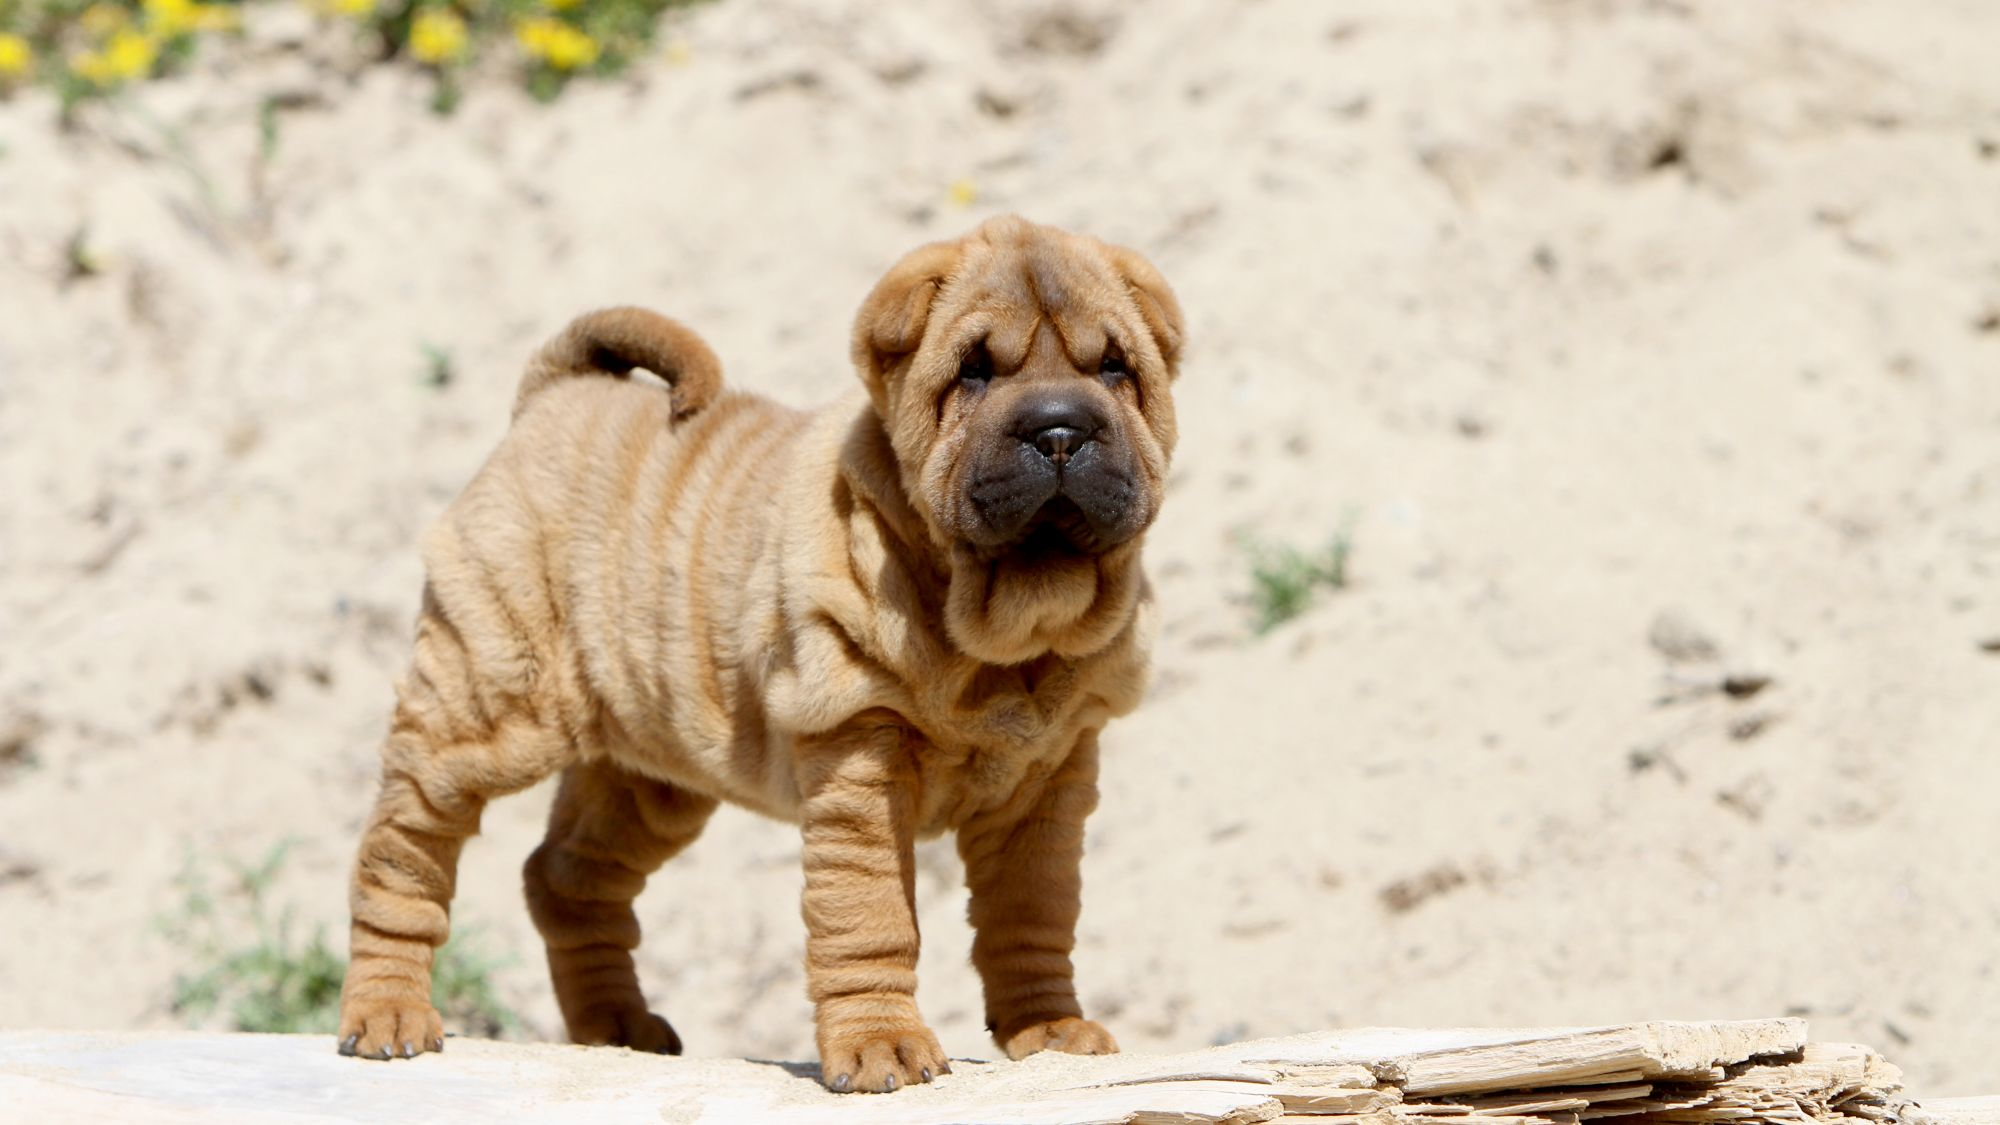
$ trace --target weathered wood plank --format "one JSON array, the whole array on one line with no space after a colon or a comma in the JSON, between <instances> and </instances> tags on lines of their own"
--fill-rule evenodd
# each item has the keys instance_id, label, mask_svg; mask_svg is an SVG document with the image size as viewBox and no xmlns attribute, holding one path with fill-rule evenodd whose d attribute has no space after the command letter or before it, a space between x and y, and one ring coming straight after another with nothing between
<instances>
[{"instance_id":1,"label":"weathered wood plank","mask_svg":"<svg viewBox=\"0 0 2000 1125\"><path fill-rule=\"evenodd\" d=\"M2000 1095L1948 1099L1922 1099L1910 1106L1901 1119L1909 1125L2000 1125Z\"/></svg>"}]
</instances>

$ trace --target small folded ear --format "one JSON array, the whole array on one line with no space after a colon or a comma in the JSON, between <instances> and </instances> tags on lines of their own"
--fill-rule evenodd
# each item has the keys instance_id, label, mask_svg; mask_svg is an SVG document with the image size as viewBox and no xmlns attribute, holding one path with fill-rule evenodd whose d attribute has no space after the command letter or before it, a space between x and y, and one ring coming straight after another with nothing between
<instances>
[{"instance_id":1,"label":"small folded ear","mask_svg":"<svg viewBox=\"0 0 2000 1125\"><path fill-rule=\"evenodd\" d=\"M1167 367L1169 378L1177 377L1184 335L1184 320L1178 301L1164 278L1152 264L1136 252L1117 246L1106 246L1107 251L1114 267L1126 283Z\"/></svg>"},{"instance_id":2,"label":"small folded ear","mask_svg":"<svg viewBox=\"0 0 2000 1125\"><path fill-rule=\"evenodd\" d=\"M857 313L852 340L852 357L873 398L882 399L885 372L920 347L934 299L961 257L959 242L934 242L915 249L898 261L870 292Z\"/></svg>"}]
</instances>

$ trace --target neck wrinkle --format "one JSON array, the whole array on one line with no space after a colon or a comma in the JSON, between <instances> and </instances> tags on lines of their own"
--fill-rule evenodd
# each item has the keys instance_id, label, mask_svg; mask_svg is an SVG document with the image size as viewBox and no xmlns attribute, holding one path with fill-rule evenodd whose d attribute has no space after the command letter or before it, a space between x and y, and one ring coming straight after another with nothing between
<instances>
[{"instance_id":1,"label":"neck wrinkle","mask_svg":"<svg viewBox=\"0 0 2000 1125\"><path fill-rule=\"evenodd\" d=\"M941 605L951 577L949 554L935 545L929 528L903 491L903 480L883 423L873 409L864 408L840 457L840 471L856 503L872 512L885 533L886 545L924 587L927 595Z\"/></svg>"}]
</instances>

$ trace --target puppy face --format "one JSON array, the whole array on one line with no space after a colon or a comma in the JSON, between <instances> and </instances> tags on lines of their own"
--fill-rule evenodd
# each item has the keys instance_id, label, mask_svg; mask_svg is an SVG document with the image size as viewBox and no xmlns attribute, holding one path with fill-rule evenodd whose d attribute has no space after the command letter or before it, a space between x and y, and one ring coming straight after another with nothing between
<instances>
[{"instance_id":1,"label":"puppy face","mask_svg":"<svg viewBox=\"0 0 2000 1125\"><path fill-rule=\"evenodd\" d=\"M1059 650L1077 642L1074 628L1105 595L1120 601L1133 578L1114 573L1136 559L1136 540L1157 515L1175 435L1171 384L1176 375L1182 329L1178 304L1158 273L1135 253L1080 236L1005 216L988 222L960 241L923 246L895 266L870 295L857 319L855 357L896 453L904 491L958 569L979 569L1007 612L1043 619L1038 639Z\"/></svg>"},{"instance_id":2,"label":"puppy face","mask_svg":"<svg viewBox=\"0 0 2000 1125\"><path fill-rule=\"evenodd\" d=\"M984 553L1097 554L1131 540L1150 523L1157 506L1154 475L1162 456L1141 406L1142 394L1125 350L1099 310L1058 299L1038 310L1032 279L1001 261L979 282L980 297L940 343L940 349L959 360L943 386L927 385L939 398L939 439L932 443L926 492L934 501L934 518L953 537Z\"/></svg>"}]
</instances>

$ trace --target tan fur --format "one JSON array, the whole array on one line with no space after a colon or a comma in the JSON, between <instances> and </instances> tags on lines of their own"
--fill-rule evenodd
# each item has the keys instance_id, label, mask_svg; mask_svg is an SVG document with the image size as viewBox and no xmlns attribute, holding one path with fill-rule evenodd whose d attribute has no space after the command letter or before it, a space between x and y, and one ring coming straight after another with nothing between
<instances>
[{"instance_id":1,"label":"tan fur","mask_svg":"<svg viewBox=\"0 0 2000 1125\"><path fill-rule=\"evenodd\" d=\"M1109 1033L1081 1017L1070 975L1083 821L1096 802L1097 730L1140 700L1150 612L1137 535L1156 514L1174 437L1171 395L1182 331L1179 309L1158 273L1130 251L1005 217L960 240L917 249L880 281L857 314L854 358L868 393L811 415L722 390L714 355L686 328L638 309L581 317L530 365L507 438L424 540L427 583L414 652L383 751L383 789L362 840L352 888L353 941L339 1033L343 1051L381 1058L442 1048L441 1024L428 999L431 952L445 940L458 852L488 800L564 773L547 839L526 864L526 889L572 1038L677 1052L674 1030L644 1007L630 955L640 936L631 905L650 872L694 839L719 800L802 824L808 976L825 1079L835 1089L884 1090L930 1078L948 1064L915 1008L914 841L953 830L966 865L989 1023L1006 1052L1116 1050ZM1006 413L1053 387L1104 410L1103 453L1130 467L1118 510L1132 537L1086 552L992 543L967 495L979 485L978 456L1018 449ZM956 378L969 342L983 340L1003 373L987 386ZM640 366L668 378L673 394L627 380L568 377ZM1091 378L1109 352L1122 353L1130 378Z\"/></svg>"},{"instance_id":2,"label":"tan fur","mask_svg":"<svg viewBox=\"0 0 2000 1125\"><path fill-rule=\"evenodd\" d=\"M626 375L635 367L651 370L672 387L675 420L685 419L714 400L721 391L721 365L707 344L691 329L649 310L633 307L617 307L580 316L543 347L531 361L519 385L513 412L517 418L543 389L561 379L589 374Z\"/></svg>"}]
</instances>

